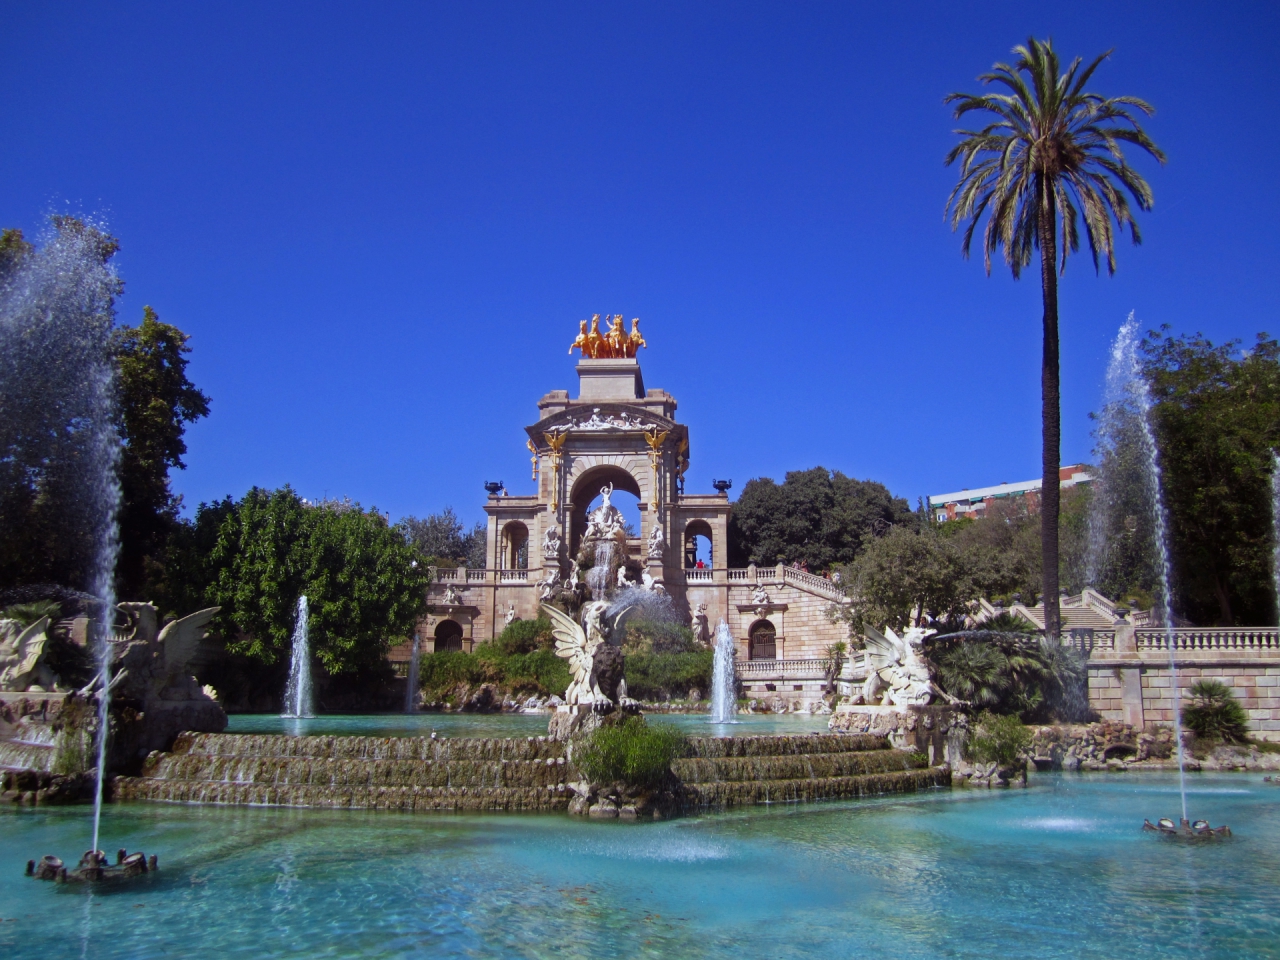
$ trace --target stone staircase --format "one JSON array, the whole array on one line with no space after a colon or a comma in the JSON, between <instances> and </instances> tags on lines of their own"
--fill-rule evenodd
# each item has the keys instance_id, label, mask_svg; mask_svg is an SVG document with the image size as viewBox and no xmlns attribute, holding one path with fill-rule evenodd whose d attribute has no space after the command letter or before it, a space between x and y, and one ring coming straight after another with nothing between
<instances>
[{"instance_id":1,"label":"stone staircase","mask_svg":"<svg viewBox=\"0 0 1280 960\"><path fill-rule=\"evenodd\" d=\"M721 738L690 738L690 756L673 762L673 770L683 783L689 808L714 808L765 803L805 801L912 792L932 787L950 786L951 776L948 766L930 767L922 754L893 749L885 737L872 735L812 735Z\"/></svg>"},{"instance_id":2,"label":"stone staircase","mask_svg":"<svg viewBox=\"0 0 1280 960\"><path fill-rule=\"evenodd\" d=\"M169 754L151 753L139 778L116 778L115 799L228 804L380 809L410 811L528 811L565 809L571 796L563 744L544 737L454 739L202 734L181 734Z\"/></svg>"},{"instance_id":3,"label":"stone staircase","mask_svg":"<svg viewBox=\"0 0 1280 960\"><path fill-rule=\"evenodd\" d=\"M309 737L181 733L170 753L153 753L147 759L141 776L114 780L114 799L223 804L379 809L409 811L546 811L566 809L574 794L569 785L578 775L565 756L565 744L545 737L433 740L426 738ZM811 735L689 739L690 755L673 763L673 770L684 783L685 805L691 809L901 793L950 784L949 768L928 766L922 755L892 749L884 737L865 735Z\"/></svg>"}]
</instances>

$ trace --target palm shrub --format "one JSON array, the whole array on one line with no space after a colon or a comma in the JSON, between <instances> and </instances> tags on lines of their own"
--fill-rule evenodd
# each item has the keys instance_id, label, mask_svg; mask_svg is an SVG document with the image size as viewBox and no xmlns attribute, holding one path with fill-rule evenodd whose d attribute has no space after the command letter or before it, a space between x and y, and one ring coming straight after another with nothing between
<instances>
[{"instance_id":1,"label":"palm shrub","mask_svg":"<svg viewBox=\"0 0 1280 960\"><path fill-rule=\"evenodd\" d=\"M981 762L995 762L1001 769L1015 766L1032 743L1031 731L1015 716L984 712L978 719L969 746L969 751L972 758Z\"/></svg>"},{"instance_id":2,"label":"palm shrub","mask_svg":"<svg viewBox=\"0 0 1280 960\"><path fill-rule=\"evenodd\" d=\"M1001 703L1010 681L1006 673L1008 658L993 644L970 641L960 643L942 652L937 659L937 681L948 693L977 707L988 708Z\"/></svg>"},{"instance_id":3,"label":"palm shrub","mask_svg":"<svg viewBox=\"0 0 1280 960\"><path fill-rule=\"evenodd\" d=\"M1234 696L1228 686L1216 679L1203 679L1196 682L1189 690L1193 701L1182 710L1182 723L1200 738L1207 740L1217 740L1229 743L1245 743L1248 739L1247 713Z\"/></svg>"},{"instance_id":4,"label":"palm shrub","mask_svg":"<svg viewBox=\"0 0 1280 960\"><path fill-rule=\"evenodd\" d=\"M620 782L636 788L654 788L661 784L669 772L671 762L685 752L686 742L682 733L668 725L649 726L642 717L629 716L616 723L599 727L574 747L573 761L580 773L590 782L599 784Z\"/></svg>"}]
</instances>

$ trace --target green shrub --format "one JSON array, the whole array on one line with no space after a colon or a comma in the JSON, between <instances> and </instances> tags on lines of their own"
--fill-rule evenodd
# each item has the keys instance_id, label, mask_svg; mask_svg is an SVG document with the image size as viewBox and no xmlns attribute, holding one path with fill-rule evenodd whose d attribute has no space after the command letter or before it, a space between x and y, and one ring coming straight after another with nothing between
<instances>
[{"instance_id":1,"label":"green shrub","mask_svg":"<svg viewBox=\"0 0 1280 960\"><path fill-rule=\"evenodd\" d=\"M472 686L489 682L514 694L563 695L570 681L569 663L548 650L537 650L528 653L504 655L487 643L474 653L442 652L422 655L419 662L419 686L430 694L444 694L459 685Z\"/></svg>"},{"instance_id":2,"label":"green shrub","mask_svg":"<svg viewBox=\"0 0 1280 960\"><path fill-rule=\"evenodd\" d=\"M1014 715L997 715L986 711L979 716L969 746L970 757L981 762L995 762L1002 768L1016 765L1024 751L1031 745L1032 737L1030 730Z\"/></svg>"},{"instance_id":3,"label":"green shrub","mask_svg":"<svg viewBox=\"0 0 1280 960\"><path fill-rule=\"evenodd\" d=\"M540 650L551 650L555 646L549 618L541 616L533 621L517 620L508 625L504 629L491 643L484 646L502 655L525 654Z\"/></svg>"},{"instance_id":4,"label":"green shrub","mask_svg":"<svg viewBox=\"0 0 1280 960\"><path fill-rule=\"evenodd\" d=\"M634 654L626 657L624 665L628 694L633 697L646 700L658 700L665 697L680 698L686 697L694 686L705 694L710 688L714 654L709 649L683 653Z\"/></svg>"},{"instance_id":5,"label":"green shrub","mask_svg":"<svg viewBox=\"0 0 1280 960\"><path fill-rule=\"evenodd\" d=\"M690 628L679 623L634 619L626 622L621 646L625 655L642 654L670 654L691 652L702 649Z\"/></svg>"},{"instance_id":6,"label":"green shrub","mask_svg":"<svg viewBox=\"0 0 1280 960\"><path fill-rule=\"evenodd\" d=\"M685 737L673 727L660 724L651 727L640 717L630 716L615 724L599 727L575 746L574 763L583 776L595 784L622 782L635 787L648 788L657 787L666 776L673 760L685 753Z\"/></svg>"},{"instance_id":7,"label":"green shrub","mask_svg":"<svg viewBox=\"0 0 1280 960\"><path fill-rule=\"evenodd\" d=\"M1201 679L1189 689L1193 701L1182 710L1182 723L1202 739L1244 744L1248 741L1247 714L1226 685L1216 679Z\"/></svg>"},{"instance_id":8,"label":"green shrub","mask_svg":"<svg viewBox=\"0 0 1280 960\"><path fill-rule=\"evenodd\" d=\"M45 616L49 617L51 622L59 620L61 607L56 601L47 600L12 605L0 612L0 618L18 620L25 629Z\"/></svg>"}]
</instances>

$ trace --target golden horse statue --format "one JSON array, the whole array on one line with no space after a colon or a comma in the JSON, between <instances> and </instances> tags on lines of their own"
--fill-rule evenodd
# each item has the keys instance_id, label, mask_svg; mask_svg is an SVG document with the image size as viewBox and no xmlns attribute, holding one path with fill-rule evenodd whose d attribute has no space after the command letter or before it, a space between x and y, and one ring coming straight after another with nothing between
<instances>
[{"instance_id":1,"label":"golden horse statue","mask_svg":"<svg viewBox=\"0 0 1280 960\"><path fill-rule=\"evenodd\" d=\"M594 314L590 321L580 320L580 331L568 350L571 355L574 349L580 350L582 358L598 359L631 358L636 356L638 349L647 345L639 330L639 318L633 318L630 334L625 330L623 315L603 316L608 328L602 334L599 328L602 315Z\"/></svg>"}]
</instances>

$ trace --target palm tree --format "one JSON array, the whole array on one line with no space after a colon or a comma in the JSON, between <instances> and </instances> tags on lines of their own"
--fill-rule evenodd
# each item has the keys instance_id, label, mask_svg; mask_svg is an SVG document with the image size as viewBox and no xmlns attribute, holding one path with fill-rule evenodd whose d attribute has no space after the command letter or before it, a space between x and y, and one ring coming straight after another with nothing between
<instances>
[{"instance_id":1,"label":"palm tree","mask_svg":"<svg viewBox=\"0 0 1280 960\"><path fill-rule=\"evenodd\" d=\"M1142 241L1125 191L1141 211L1152 209L1152 191L1141 175L1125 163L1123 144L1137 145L1163 164L1165 158L1135 118L1135 111L1150 117L1154 108L1135 97L1106 98L1083 89L1109 51L1083 69L1078 57L1063 74L1051 41L1031 40L1013 50L1018 60L1012 65L1000 63L977 79L1007 88L1008 93L950 94L943 102L954 103L956 120L975 110L993 115L982 130L956 130L963 139L947 154L946 165L961 161L960 180L948 199L947 211L953 231L967 220L961 251L967 258L976 226L986 216L982 241L986 271L990 274L992 252L1000 246L1016 280L1032 260L1033 250L1040 250L1043 305L1042 408L1043 436L1041 510L1044 603L1046 636L1057 637L1060 632L1058 548L1060 433L1057 281L1070 253L1079 250L1077 220L1082 218L1096 272L1101 254L1111 274L1115 273L1114 230L1128 227L1135 245Z\"/></svg>"}]
</instances>

